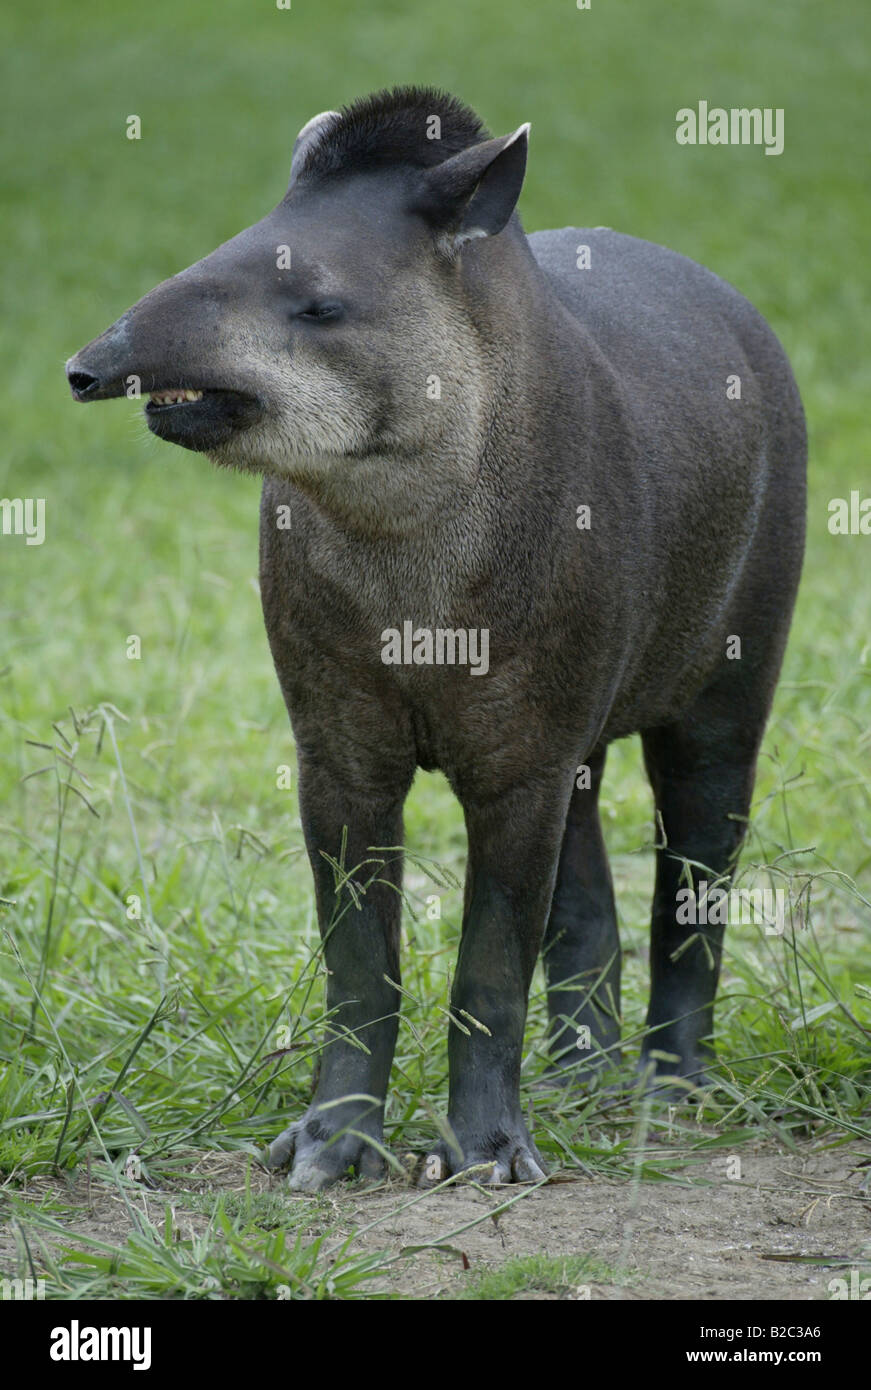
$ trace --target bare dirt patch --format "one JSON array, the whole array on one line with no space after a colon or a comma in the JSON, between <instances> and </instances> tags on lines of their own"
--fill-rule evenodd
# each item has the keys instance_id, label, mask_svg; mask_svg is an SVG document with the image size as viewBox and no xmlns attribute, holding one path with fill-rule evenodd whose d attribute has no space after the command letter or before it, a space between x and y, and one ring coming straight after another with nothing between
<instances>
[{"instance_id":1,"label":"bare dirt patch","mask_svg":"<svg viewBox=\"0 0 871 1390\"><path fill-rule=\"evenodd\" d=\"M349 1230L383 1216L384 1222L360 1238L366 1245L399 1247L436 1241L449 1243L466 1254L471 1273L515 1257L537 1253L558 1257L593 1255L619 1272L619 1282L591 1284L591 1298L648 1299L828 1299L828 1283L835 1271L796 1261L816 1256L866 1263L871 1255L871 1206L862 1156L841 1151L792 1154L769 1152L742 1153L742 1179L727 1180L721 1166L710 1165L704 1186L696 1173L691 1187L667 1182L634 1184L593 1178L554 1183L532 1192L498 1216L457 1235L457 1228L497 1207L511 1190L459 1189L429 1195L424 1202L391 1216L398 1204L394 1194L380 1193L336 1202L336 1215ZM419 1297L459 1291L467 1278L460 1257L422 1254L395 1276L402 1291ZM570 1291L532 1296L571 1297Z\"/></svg>"},{"instance_id":2,"label":"bare dirt patch","mask_svg":"<svg viewBox=\"0 0 871 1390\"><path fill-rule=\"evenodd\" d=\"M540 1189L459 1187L426 1193L394 1182L369 1191L349 1184L317 1198L296 1195L242 1154L197 1154L177 1177L159 1190L140 1188L136 1204L158 1225L169 1200L180 1230L190 1235L204 1230L206 1215L185 1209L186 1196L274 1192L292 1215L305 1203L318 1227L355 1236L353 1250L397 1255L416 1246L449 1246L404 1254L372 1287L414 1298L457 1297L479 1276L521 1256L544 1255L558 1259L589 1255L612 1271L577 1288L568 1283L558 1292L529 1289L513 1295L521 1298L817 1300L830 1298L829 1280L844 1273L840 1263L871 1273L871 1203L869 1154L858 1150L807 1143L797 1155L767 1147L741 1147L741 1179L727 1178L723 1157L689 1168L686 1180L635 1183L597 1178L556 1179ZM55 1178L34 1180L19 1194L31 1201L54 1196L75 1209L62 1218L72 1237L79 1234L122 1245L131 1228L130 1217L115 1187L95 1176L81 1174L69 1186ZM0 1234L0 1268L11 1271L17 1251L12 1230ZM827 1260L827 1267L804 1262L810 1257Z\"/></svg>"}]
</instances>

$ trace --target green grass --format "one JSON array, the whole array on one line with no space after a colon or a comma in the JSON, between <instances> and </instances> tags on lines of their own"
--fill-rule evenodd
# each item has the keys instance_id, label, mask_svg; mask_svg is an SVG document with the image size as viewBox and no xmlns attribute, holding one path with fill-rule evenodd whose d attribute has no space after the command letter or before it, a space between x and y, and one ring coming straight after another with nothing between
<instances>
[{"instance_id":1,"label":"green grass","mask_svg":"<svg viewBox=\"0 0 871 1390\"><path fill-rule=\"evenodd\" d=\"M209 1220L195 1233L168 1201L159 1225L134 1208L134 1228L121 1243L79 1234L71 1246L68 1228L61 1219L42 1212L20 1210L21 1204L13 1200L10 1206L19 1231L26 1230L27 1268L38 1267L45 1284L44 1295L54 1300L171 1298L180 1300L263 1299L316 1301L382 1297L366 1283L381 1274L387 1257L379 1252L368 1256L348 1253L349 1241L331 1242L323 1232L312 1236L310 1216L298 1210L268 1224L250 1217L248 1207L231 1216L223 1199L213 1203Z\"/></svg>"},{"instance_id":2,"label":"green grass","mask_svg":"<svg viewBox=\"0 0 871 1390\"><path fill-rule=\"evenodd\" d=\"M871 310L865 247L871 191L854 155L865 126L867 51L855 5L797 0L784 12L746 0L649 6L496 5L296 4L291 9L155 1L148 14L95 0L86 16L55 4L5 16L3 149L7 234L0 495L46 497L47 541L39 548L1 537L0 860L0 1166L15 1230L71 1221L21 1194L24 1181L96 1167L122 1192L131 1151L153 1182L181 1182L191 1151L233 1148L253 1154L306 1103L323 1010L312 894L294 791L278 788L276 768L295 759L256 595L257 485L153 440L130 402L83 411L68 400L61 362L154 284L259 217L282 196L294 133L312 113L393 81L436 81L464 96L498 133L532 119L530 170L520 207L527 227L606 224L675 247L732 280L767 315L791 354L807 408L811 446L808 555L802 592L759 774L744 880L789 887L793 909L783 940L745 926L730 932L718 1017L724 1087L708 1104L703 1131L682 1117L539 1092L544 1003L536 981L523 1079L544 1156L577 1172L673 1182L714 1146L767 1135L791 1146L810 1134L868 1142L871 978L865 941L871 920L871 593L868 538L829 535L826 503L862 485L871 446L869 357L859 350ZM446 1102L445 1010L459 927L465 832L443 778L419 774L407 807L408 868L403 1020L388 1109L387 1142L396 1158L433 1140ZM254 1210L223 1208L188 1246L151 1222L136 1227L116 1256L79 1238L62 1286L100 1296L196 1296L206 1274L229 1297L269 1296L284 1281L300 1296L367 1297L368 1257L350 1247L333 1285L321 1260L322 1212L264 1230ZM602 804L627 955L625 1015L630 1057L643 1020L654 826L635 740L612 748ZM787 149L779 159L755 149L684 149L674 143L674 113L698 102L784 107ZM125 118L142 116L143 140L126 141ZM128 635L141 636L142 660L126 659ZM476 1297L507 1297L484 1282Z\"/></svg>"},{"instance_id":3,"label":"green grass","mask_svg":"<svg viewBox=\"0 0 871 1390\"><path fill-rule=\"evenodd\" d=\"M619 1282L620 1274L593 1258L584 1256L565 1259L539 1256L508 1259L499 1269L476 1275L459 1296L464 1299L491 1301L507 1300L524 1293L547 1293L560 1295L567 1298L589 1298L589 1281Z\"/></svg>"}]
</instances>

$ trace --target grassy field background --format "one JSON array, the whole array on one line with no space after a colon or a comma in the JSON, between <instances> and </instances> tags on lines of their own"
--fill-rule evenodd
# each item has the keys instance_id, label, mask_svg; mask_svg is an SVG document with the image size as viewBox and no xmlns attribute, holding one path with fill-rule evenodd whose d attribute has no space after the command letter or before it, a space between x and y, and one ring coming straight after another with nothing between
<instances>
[{"instance_id":1,"label":"grassy field background","mask_svg":"<svg viewBox=\"0 0 871 1390\"><path fill-rule=\"evenodd\" d=\"M393 82L437 83L469 101L497 134L532 121L530 167L520 207L527 228L603 224L674 247L730 279L769 319L790 353L807 408L810 440L809 540L802 593L760 770L743 880L790 888L792 925L782 941L747 926L732 931L717 1021L726 1088L688 1147L768 1134L789 1145L810 1134L868 1143L871 883L871 537L828 534L828 501L871 488L868 227L867 17L859 3L678 0L664 8L635 3L439 4L295 0L292 6L153 0L146 15L131 5L92 0L85 11L55 3L3 15L4 308L1 496L46 498L46 543L0 537L0 927L0 1201L12 1243L3 1273L50 1270L51 1295L251 1296L275 1289L279 1267L300 1296L356 1296L373 1270L351 1250L332 1276L306 1232L311 1206L276 1217L275 1197L213 1210L199 1252L141 1219L121 1258L73 1236L74 1211L58 1197L33 1199L26 1184L92 1163L133 1204L130 1152L155 1182L183 1172L204 1149L243 1149L253 1155L306 1101L321 1008L313 904L294 791L276 787L276 767L293 763L292 740L264 638L256 582L258 485L154 440L132 401L85 411L70 402L61 364L147 290L263 215L283 195L295 132L313 113ZM445 1101L445 1009L460 920L463 821L441 777L419 774L408 805L407 1005L389 1105L388 1142L396 1157L433 1139ZM626 1033L637 1038L646 1002L646 923L652 875L652 811L635 739L611 750L603 803L627 958ZM555 1098L535 1136L550 1162L603 1173L669 1177L669 1159L648 1149L631 1113ZM785 108L785 153L767 158L760 147L680 148L674 140L676 110L698 103ZM528 1082L539 1075L543 1009L539 981L530 1016ZM141 117L142 140L126 140L126 117ZM128 635L141 637L142 660L127 660ZM425 915L431 894L440 895L441 920ZM79 1260L57 1255L63 1231Z\"/></svg>"}]
</instances>

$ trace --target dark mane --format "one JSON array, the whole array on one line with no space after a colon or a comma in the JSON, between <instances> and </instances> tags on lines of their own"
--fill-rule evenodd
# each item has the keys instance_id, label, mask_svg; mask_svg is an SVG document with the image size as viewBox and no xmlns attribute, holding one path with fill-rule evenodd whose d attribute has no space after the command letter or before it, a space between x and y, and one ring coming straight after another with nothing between
<instances>
[{"instance_id":1,"label":"dark mane","mask_svg":"<svg viewBox=\"0 0 871 1390\"><path fill-rule=\"evenodd\" d=\"M337 118L309 150L300 170L300 177L306 179L390 165L403 165L422 168L439 163L463 149L489 138L489 133L473 110L447 93L432 87L400 86L363 97L342 108ZM441 139L427 139L427 121L431 116L438 116L441 124Z\"/></svg>"}]
</instances>

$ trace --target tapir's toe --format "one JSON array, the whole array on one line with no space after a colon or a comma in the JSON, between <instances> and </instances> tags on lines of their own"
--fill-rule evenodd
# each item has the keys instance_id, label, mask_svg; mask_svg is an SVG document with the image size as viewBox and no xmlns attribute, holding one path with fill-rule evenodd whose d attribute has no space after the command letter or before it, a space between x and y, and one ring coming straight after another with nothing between
<instances>
[{"instance_id":1,"label":"tapir's toe","mask_svg":"<svg viewBox=\"0 0 871 1390\"><path fill-rule=\"evenodd\" d=\"M302 1160L295 1164L288 1176L287 1185L291 1190L303 1192L314 1193L331 1186L341 1179L341 1175L320 1166L312 1160Z\"/></svg>"},{"instance_id":2,"label":"tapir's toe","mask_svg":"<svg viewBox=\"0 0 871 1390\"><path fill-rule=\"evenodd\" d=\"M508 1183L531 1183L546 1180L547 1169L532 1140L521 1124L515 1133L493 1132L486 1136L468 1137L464 1142L458 1135L460 1152L441 1143L424 1161L419 1180L419 1186L431 1186L452 1176L489 1185Z\"/></svg>"},{"instance_id":3,"label":"tapir's toe","mask_svg":"<svg viewBox=\"0 0 871 1390\"><path fill-rule=\"evenodd\" d=\"M526 1150L518 1150L512 1158L510 1178L504 1180L525 1183L529 1183L541 1181L547 1177L547 1172L540 1161Z\"/></svg>"},{"instance_id":4,"label":"tapir's toe","mask_svg":"<svg viewBox=\"0 0 871 1390\"><path fill-rule=\"evenodd\" d=\"M279 1169L285 1166L292 1158L295 1146L296 1136L299 1124L295 1123L284 1130L270 1145L266 1160L266 1166L271 1169Z\"/></svg>"},{"instance_id":5,"label":"tapir's toe","mask_svg":"<svg viewBox=\"0 0 871 1390\"><path fill-rule=\"evenodd\" d=\"M370 1181L380 1180L384 1175L386 1166L382 1154L360 1133L325 1136L321 1121L311 1126L304 1117L287 1128L270 1145L265 1165L273 1170L289 1167L288 1185L293 1191L308 1192L320 1191L349 1176L353 1176Z\"/></svg>"}]
</instances>

